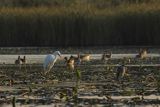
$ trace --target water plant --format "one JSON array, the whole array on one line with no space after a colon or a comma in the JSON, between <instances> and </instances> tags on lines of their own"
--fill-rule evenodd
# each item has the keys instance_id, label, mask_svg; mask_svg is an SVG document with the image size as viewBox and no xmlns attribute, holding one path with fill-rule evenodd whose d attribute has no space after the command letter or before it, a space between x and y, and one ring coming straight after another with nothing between
<instances>
[{"instance_id":1,"label":"water plant","mask_svg":"<svg viewBox=\"0 0 160 107\"><path fill-rule=\"evenodd\" d=\"M16 107L16 98L14 96L12 99L12 107Z\"/></svg>"}]
</instances>

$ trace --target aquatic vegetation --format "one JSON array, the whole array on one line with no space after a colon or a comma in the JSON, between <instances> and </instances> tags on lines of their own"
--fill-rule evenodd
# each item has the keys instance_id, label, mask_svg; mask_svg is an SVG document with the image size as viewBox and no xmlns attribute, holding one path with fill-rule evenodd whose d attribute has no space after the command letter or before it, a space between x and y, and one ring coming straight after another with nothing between
<instances>
[{"instance_id":1,"label":"aquatic vegetation","mask_svg":"<svg viewBox=\"0 0 160 107\"><path fill-rule=\"evenodd\" d=\"M159 98L159 91L159 66L152 66L157 63L159 58L154 58L151 60L152 64L148 61L151 59L142 59L142 60L131 58L130 64L126 64L128 70L126 76L120 81L116 81L116 70L119 65L116 65L124 61L124 58L116 59L111 58L109 62L101 62L100 59L94 59L89 62L84 62L83 64L76 66L74 72L69 72L62 61L58 61L54 68L48 74L45 78L38 72L42 70L42 65L38 64L31 64L33 65L26 64L27 73L24 69L19 70L19 68L15 65L6 64L5 66L1 67L0 76L0 80L1 90L0 95L7 101L12 105L13 99L13 95L16 96L16 103L25 104L52 104L57 103L76 106L80 104L85 105L90 105L97 104L108 105L112 106L119 103L129 105L147 104L152 103L154 104L158 102L157 98ZM9 86L9 79L14 79L14 84L11 86ZM146 96L152 96L153 99L150 99ZM7 98L3 97L4 94Z\"/></svg>"},{"instance_id":2,"label":"aquatic vegetation","mask_svg":"<svg viewBox=\"0 0 160 107\"><path fill-rule=\"evenodd\" d=\"M16 107L16 98L14 96L12 99L12 107Z\"/></svg>"}]
</instances>

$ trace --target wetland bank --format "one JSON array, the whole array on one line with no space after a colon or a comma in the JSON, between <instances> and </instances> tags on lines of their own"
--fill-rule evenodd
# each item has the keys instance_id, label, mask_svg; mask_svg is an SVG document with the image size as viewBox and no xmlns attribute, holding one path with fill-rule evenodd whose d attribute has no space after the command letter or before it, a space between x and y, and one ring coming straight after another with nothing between
<instances>
[{"instance_id":1,"label":"wetland bank","mask_svg":"<svg viewBox=\"0 0 160 107\"><path fill-rule=\"evenodd\" d=\"M159 106L160 90L160 62L159 64L160 59L159 48L148 48L149 53L145 59L140 59L135 57L138 51L133 51L132 47L130 50L126 49L125 53L129 53L124 55L124 50L125 48L120 51L120 49L112 48L103 48L104 50L97 50L97 52L93 49L87 49L87 52L86 52L85 48L81 50L81 53L85 53L90 52L91 54L91 61L87 62L84 62L80 65L76 65L73 73L66 68L64 60L58 60L55 65L47 75L43 76L40 71L44 71L42 65L45 54L34 55L27 53L20 54L22 50L19 50L19 54L9 55L9 53L1 54L0 61L1 59L0 68L0 104L5 106L12 106L13 102L17 107L30 106L44 107L61 106L80 106L78 107L87 106L113 106L117 107L126 106ZM126 75L122 79L118 80L116 78L117 68L124 60L128 70ZM13 64L18 55L26 55L27 61L27 65L21 65L21 69L18 65ZM113 57L108 60L104 61L100 61L101 55L105 50L113 50ZM65 56L76 55L75 53L80 50L75 51L73 48L74 51L66 50L64 51L65 53L61 50L62 55ZM46 53L51 51L44 49ZM129 58L131 62L127 62L127 58ZM6 59L5 63L2 62ZM12 99L15 98L15 101Z\"/></svg>"},{"instance_id":2,"label":"wetland bank","mask_svg":"<svg viewBox=\"0 0 160 107\"><path fill-rule=\"evenodd\" d=\"M159 98L160 98L160 48L160 30L160 0L0 0L0 106L5 107L19 107L34 106L41 107L66 107L73 107L108 106L123 107L138 106L142 107L159 106L160 104ZM75 71L71 71L67 65L70 60L66 59L59 59L55 64L51 71L44 75L43 70L43 62L46 55L51 54L56 51L60 51L63 57L69 57L73 54L71 62L78 59L80 63L73 66L69 66ZM91 60L86 62L81 61L83 58L79 56L75 58L78 53L91 55ZM106 54L105 51L112 53L113 54ZM138 50L142 48L143 52ZM147 48L147 52L143 51Z\"/></svg>"}]
</instances>

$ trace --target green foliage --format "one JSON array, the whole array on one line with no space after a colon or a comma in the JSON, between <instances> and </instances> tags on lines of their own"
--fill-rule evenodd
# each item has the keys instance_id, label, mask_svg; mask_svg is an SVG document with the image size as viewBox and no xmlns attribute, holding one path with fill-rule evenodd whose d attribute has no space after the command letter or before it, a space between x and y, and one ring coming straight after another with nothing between
<instances>
[{"instance_id":1,"label":"green foliage","mask_svg":"<svg viewBox=\"0 0 160 107\"><path fill-rule=\"evenodd\" d=\"M135 90L131 89L127 89L129 90L124 90L122 94L128 96L134 95L135 94Z\"/></svg>"},{"instance_id":2,"label":"green foliage","mask_svg":"<svg viewBox=\"0 0 160 107\"><path fill-rule=\"evenodd\" d=\"M78 81L81 77L81 71L80 70L76 70L76 75Z\"/></svg>"},{"instance_id":3,"label":"green foliage","mask_svg":"<svg viewBox=\"0 0 160 107\"><path fill-rule=\"evenodd\" d=\"M29 88L29 93L33 92L32 91L32 88L30 86Z\"/></svg>"},{"instance_id":4,"label":"green foliage","mask_svg":"<svg viewBox=\"0 0 160 107\"><path fill-rule=\"evenodd\" d=\"M78 86L74 87L73 88L73 92L72 90L73 95L73 99L76 101L78 97Z\"/></svg>"},{"instance_id":5,"label":"green foliage","mask_svg":"<svg viewBox=\"0 0 160 107\"><path fill-rule=\"evenodd\" d=\"M12 107L16 107L16 98L14 96L12 99Z\"/></svg>"}]
</instances>

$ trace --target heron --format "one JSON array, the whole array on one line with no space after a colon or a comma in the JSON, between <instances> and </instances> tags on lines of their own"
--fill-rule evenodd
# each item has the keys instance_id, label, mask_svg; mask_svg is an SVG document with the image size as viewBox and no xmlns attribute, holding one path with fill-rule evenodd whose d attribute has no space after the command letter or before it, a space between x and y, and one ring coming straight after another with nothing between
<instances>
[{"instance_id":1,"label":"heron","mask_svg":"<svg viewBox=\"0 0 160 107\"><path fill-rule=\"evenodd\" d=\"M45 74L49 72L54 65L58 58L61 57L61 53L59 51L55 51L53 54L49 54L45 57L44 61L43 66L45 73Z\"/></svg>"}]
</instances>

